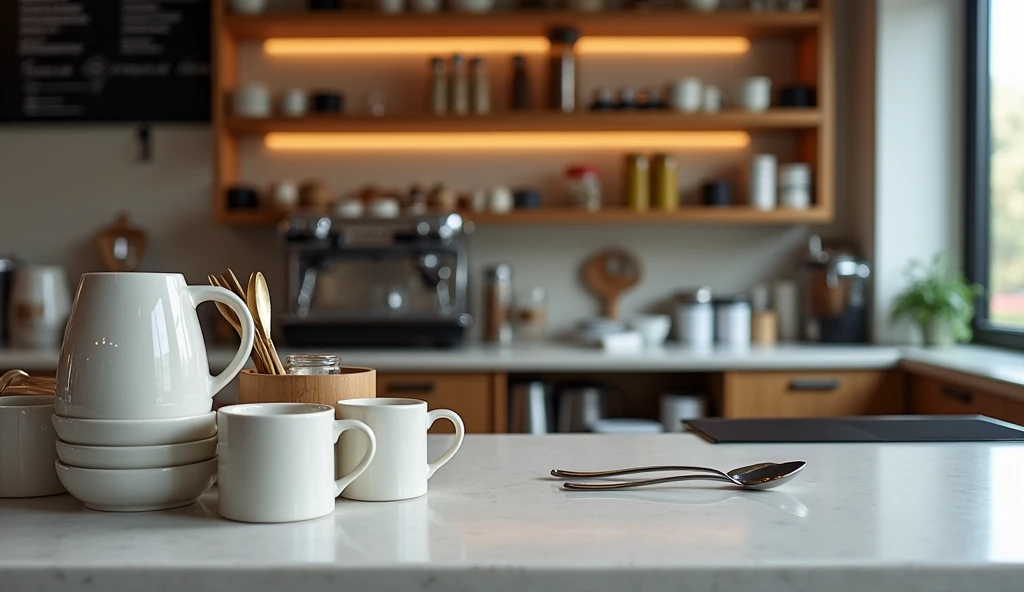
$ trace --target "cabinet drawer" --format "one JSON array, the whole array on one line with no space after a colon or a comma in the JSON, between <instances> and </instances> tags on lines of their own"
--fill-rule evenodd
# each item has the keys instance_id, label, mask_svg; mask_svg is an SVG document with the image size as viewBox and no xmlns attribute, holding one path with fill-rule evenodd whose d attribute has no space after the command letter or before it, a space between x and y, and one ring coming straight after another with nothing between
<instances>
[{"instance_id":1,"label":"cabinet drawer","mask_svg":"<svg viewBox=\"0 0 1024 592\"><path fill-rule=\"evenodd\" d=\"M949 415L986 415L991 417L1000 418L1003 414L1003 401L998 397L934 379L917 376L913 378L913 412L918 414Z\"/></svg>"},{"instance_id":2,"label":"cabinet drawer","mask_svg":"<svg viewBox=\"0 0 1024 592\"><path fill-rule=\"evenodd\" d=\"M490 373L377 373L377 396L421 399L427 402L429 409L445 408L453 410L462 417L467 433L493 433L494 401L492 394L493 377ZM453 429L450 422L446 420L437 420L430 433L452 433Z\"/></svg>"},{"instance_id":3,"label":"cabinet drawer","mask_svg":"<svg viewBox=\"0 0 1024 592\"><path fill-rule=\"evenodd\" d=\"M721 396L721 412L724 417L821 417L904 413L906 405L902 374L897 371L816 371L812 372L728 372L724 375Z\"/></svg>"}]
</instances>

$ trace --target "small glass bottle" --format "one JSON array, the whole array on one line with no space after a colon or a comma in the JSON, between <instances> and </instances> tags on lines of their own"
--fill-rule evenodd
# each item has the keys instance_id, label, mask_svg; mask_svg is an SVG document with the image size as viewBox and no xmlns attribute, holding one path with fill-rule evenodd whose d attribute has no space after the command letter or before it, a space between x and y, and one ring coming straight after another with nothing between
<instances>
[{"instance_id":1,"label":"small glass bottle","mask_svg":"<svg viewBox=\"0 0 1024 592\"><path fill-rule=\"evenodd\" d=\"M465 60L461 54L455 54L451 57L450 80L450 104L451 112L456 115L468 115L470 107L469 77Z\"/></svg>"},{"instance_id":2,"label":"small glass bottle","mask_svg":"<svg viewBox=\"0 0 1024 592\"><path fill-rule=\"evenodd\" d=\"M317 354L295 354L286 356L286 370L288 375L301 375L305 376L320 375L340 374L340 359L337 355Z\"/></svg>"},{"instance_id":3,"label":"small glass bottle","mask_svg":"<svg viewBox=\"0 0 1024 592\"><path fill-rule=\"evenodd\" d=\"M567 168L569 199L574 206L592 212L600 210L602 203L602 194L600 180L595 168L585 165L577 165Z\"/></svg>"},{"instance_id":4,"label":"small glass bottle","mask_svg":"<svg viewBox=\"0 0 1024 592\"><path fill-rule=\"evenodd\" d=\"M436 115L442 116L447 114L449 109L449 95L447 66L444 60L440 58L433 58L431 61L431 111Z\"/></svg>"},{"instance_id":5,"label":"small glass bottle","mask_svg":"<svg viewBox=\"0 0 1024 592\"><path fill-rule=\"evenodd\" d=\"M490 90L490 80L487 65L485 60L479 57L474 57L470 63L470 69L472 80L472 110L475 115L485 115L489 114L491 109Z\"/></svg>"},{"instance_id":6,"label":"small glass bottle","mask_svg":"<svg viewBox=\"0 0 1024 592\"><path fill-rule=\"evenodd\" d=\"M512 295L512 278L511 267L507 264L502 263L485 270L486 289L485 294L486 318L484 337L486 342L508 345L512 343L513 335L511 321Z\"/></svg>"}]
</instances>

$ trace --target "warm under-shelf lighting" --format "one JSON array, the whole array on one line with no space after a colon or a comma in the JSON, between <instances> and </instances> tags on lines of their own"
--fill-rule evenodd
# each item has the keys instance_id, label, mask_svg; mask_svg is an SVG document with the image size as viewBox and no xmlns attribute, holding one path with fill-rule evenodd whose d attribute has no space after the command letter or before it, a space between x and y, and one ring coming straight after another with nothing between
<instances>
[{"instance_id":1,"label":"warm under-shelf lighting","mask_svg":"<svg viewBox=\"0 0 1024 592\"><path fill-rule=\"evenodd\" d=\"M265 53L272 56L349 55L398 55L439 53L443 54L459 52L466 53L536 53L548 51L549 42L543 37L521 36L517 37L445 37L347 38L273 38L265 40L263 47Z\"/></svg>"},{"instance_id":2,"label":"warm under-shelf lighting","mask_svg":"<svg viewBox=\"0 0 1024 592\"><path fill-rule=\"evenodd\" d=\"M270 38L262 45L266 54L273 56L358 55L391 55L467 53L540 53L549 50L549 43L544 37L532 36L500 37L487 37L306 38ZM583 55L739 55L747 52L750 46L749 39L742 37L627 37L594 36L582 38L578 43L577 50Z\"/></svg>"},{"instance_id":3,"label":"warm under-shelf lighting","mask_svg":"<svg viewBox=\"0 0 1024 592\"><path fill-rule=\"evenodd\" d=\"M264 140L266 148L278 150L383 151L420 151L501 150L535 150L588 149L641 150L721 149L742 149L749 145L750 137L745 131L686 132L657 131L647 132L617 131L595 132L374 132L308 133L274 132L266 135Z\"/></svg>"},{"instance_id":4,"label":"warm under-shelf lighting","mask_svg":"<svg viewBox=\"0 0 1024 592\"><path fill-rule=\"evenodd\" d=\"M738 55L746 53L750 46L749 39L742 37L635 37L585 36L577 43L577 52L587 55L601 54L616 55L658 54L673 55Z\"/></svg>"}]
</instances>

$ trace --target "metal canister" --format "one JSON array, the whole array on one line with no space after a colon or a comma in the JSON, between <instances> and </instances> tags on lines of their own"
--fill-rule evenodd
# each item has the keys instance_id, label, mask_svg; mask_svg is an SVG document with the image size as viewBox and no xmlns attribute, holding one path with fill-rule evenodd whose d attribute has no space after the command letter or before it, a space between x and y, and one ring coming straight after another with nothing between
<instances>
[{"instance_id":1,"label":"metal canister","mask_svg":"<svg viewBox=\"0 0 1024 592\"><path fill-rule=\"evenodd\" d=\"M650 199L650 186L649 163L646 156L639 154L628 154L626 158L626 171L625 175L626 201L629 208L635 211L644 212L649 209Z\"/></svg>"},{"instance_id":2,"label":"metal canister","mask_svg":"<svg viewBox=\"0 0 1024 592\"><path fill-rule=\"evenodd\" d=\"M678 180L678 164L675 157L664 153L659 153L654 155L651 165L651 189L656 206L662 210L671 211L677 209L679 203Z\"/></svg>"},{"instance_id":3,"label":"metal canister","mask_svg":"<svg viewBox=\"0 0 1024 592\"><path fill-rule=\"evenodd\" d=\"M502 263L490 268L485 271L486 290L485 294L486 320L484 340L488 342L508 345L512 344L513 332L511 318L512 296L512 288L511 267L507 264Z\"/></svg>"}]
</instances>

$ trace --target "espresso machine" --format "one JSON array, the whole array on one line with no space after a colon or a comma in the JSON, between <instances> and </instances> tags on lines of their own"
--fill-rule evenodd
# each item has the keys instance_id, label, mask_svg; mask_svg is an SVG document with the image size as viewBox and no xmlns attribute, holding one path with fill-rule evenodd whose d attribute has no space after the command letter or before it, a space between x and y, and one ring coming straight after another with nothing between
<instances>
[{"instance_id":1,"label":"espresso machine","mask_svg":"<svg viewBox=\"0 0 1024 592\"><path fill-rule=\"evenodd\" d=\"M286 342L293 346L381 347L453 347L462 342L473 319L468 313L468 258L465 243L466 229L459 214L445 214L386 219L340 219L314 214L296 214L282 223L281 230L286 250L286 270L289 310L281 323Z\"/></svg>"},{"instance_id":2,"label":"espresso machine","mask_svg":"<svg viewBox=\"0 0 1024 592\"><path fill-rule=\"evenodd\" d=\"M824 245L820 237L810 236L808 247L808 259L804 262L802 271L804 322L804 336L808 341L828 343L862 343L868 341L868 279L870 275L869 263L856 256L852 248L841 245Z\"/></svg>"}]
</instances>

